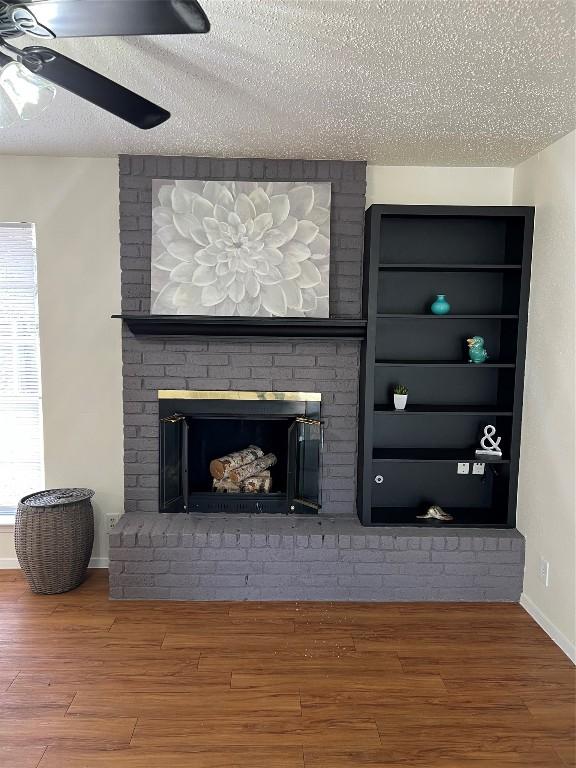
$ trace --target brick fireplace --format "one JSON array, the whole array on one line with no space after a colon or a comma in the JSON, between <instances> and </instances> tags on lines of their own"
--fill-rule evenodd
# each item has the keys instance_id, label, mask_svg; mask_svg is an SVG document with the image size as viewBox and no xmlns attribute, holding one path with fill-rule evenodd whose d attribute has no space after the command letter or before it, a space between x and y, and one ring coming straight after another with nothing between
<instances>
[{"instance_id":1,"label":"brick fireplace","mask_svg":"<svg viewBox=\"0 0 576 768\"><path fill-rule=\"evenodd\" d=\"M347 339L247 338L216 339L212 337L134 335L123 322L123 371L125 514L110 538L110 596L123 599L243 600L250 599L317 600L519 600L522 584L524 541L517 531L362 528L355 514L360 341ZM322 506L306 516L288 508L288 514L231 514L229 509L189 514L161 512L160 436L163 401L160 391L191 392L317 393L321 407L323 441L318 476ZM361 317L363 237L366 178L366 165L360 162L120 156L120 214L122 313L145 317L150 313L151 179L225 179L295 181L328 181L332 183L330 317L350 320Z\"/></svg>"},{"instance_id":2,"label":"brick fireplace","mask_svg":"<svg viewBox=\"0 0 576 768\"><path fill-rule=\"evenodd\" d=\"M314 340L201 340L193 337L167 338L136 337L124 326L123 333L124 461L125 511L158 512L159 414L158 390L241 390L317 392L321 394L324 432L322 483L322 514L355 514L359 356L359 341ZM172 157L120 156L120 216L122 312L146 315L150 314L151 179L221 179L332 182L330 316L336 318L361 318L361 284L366 175L365 162L263 160Z\"/></svg>"}]
</instances>

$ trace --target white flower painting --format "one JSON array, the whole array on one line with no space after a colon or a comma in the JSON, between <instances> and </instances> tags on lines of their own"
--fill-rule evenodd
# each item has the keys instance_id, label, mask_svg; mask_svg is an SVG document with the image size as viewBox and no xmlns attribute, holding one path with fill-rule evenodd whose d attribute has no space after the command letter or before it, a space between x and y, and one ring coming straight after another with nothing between
<instances>
[{"instance_id":1,"label":"white flower painting","mask_svg":"<svg viewBox=\"0 0 576 768\"><path fill-rule=\"evenodd\" d=\"M329 316L330 220L331 187L330 183L175 180L153 180L151 288L151 313L156 314L325 318Z\"/></svg>"}]
</instances>

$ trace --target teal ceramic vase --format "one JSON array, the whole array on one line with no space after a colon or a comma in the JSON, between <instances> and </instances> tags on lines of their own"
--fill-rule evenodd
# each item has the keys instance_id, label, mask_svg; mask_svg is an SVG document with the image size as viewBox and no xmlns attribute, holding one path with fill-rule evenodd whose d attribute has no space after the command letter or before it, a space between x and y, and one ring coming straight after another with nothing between
<instances>
[{"instance_id":1,"label":"teal ceramic vase","mask_svg":"<svg viewBox=\"0 0 576 768\"><path fill-rule=\"evenodd\" d=\"M451 306L448 302L443 294L438 294L435 301L431 304L431 312L436 315L444 315L450 313Z\"/></svg>"}]
</instances>

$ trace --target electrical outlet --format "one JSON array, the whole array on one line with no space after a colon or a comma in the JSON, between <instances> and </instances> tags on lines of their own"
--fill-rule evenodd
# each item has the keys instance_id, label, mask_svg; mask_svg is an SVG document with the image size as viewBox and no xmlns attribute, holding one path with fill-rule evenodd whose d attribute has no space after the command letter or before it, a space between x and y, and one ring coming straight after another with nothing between
<instances>
[{"instance_id":1,"label":"electrical outlet","mask_svg":"<svg viewBox=\"0 0 576 768\"><path fill-rule=\"evenodd\" d=\"M549 586L549 561L540 556L539 560L538 571L538 576L540 581L547 587Z\"/></svg>"},{"instance_id":2,"label":"electrical outlet","mask_svg":"<svg viewBox=\"0 0 576 768\"><path fill-rule=\"evenodd\" d=\"M474 462L473 465L472 470L472 474L475 475L483 475L485 471L485 463L479 462Z\"/></svg>"},{"instance_id":3,"label":"electrical outlet","mask_svg":"<svg viewBox=\"0 0 576 768\"><path fill-rule=\"evenodd\" d=\"M469 474L469 463L458 463L457 468L457 474L462 474L464 475Z\"/></svg>"},{"instance_id":4,"label":"electrical outlet","mask_svg":"<svg viewBox=\"0 0 576 768\"><path fill-rule=\"evenodd\" d=\"M106 515L106 532L111 533L114 529L118 523L122 515L119 513L110 513Z\"/></svg>"}]
</instances>

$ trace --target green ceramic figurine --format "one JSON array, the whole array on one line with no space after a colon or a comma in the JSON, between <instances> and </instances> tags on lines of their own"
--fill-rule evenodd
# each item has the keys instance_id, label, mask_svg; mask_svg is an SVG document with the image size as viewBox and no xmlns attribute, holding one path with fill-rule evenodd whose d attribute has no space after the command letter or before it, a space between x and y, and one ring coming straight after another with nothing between
<instances>
[{"instance_id":1,"label":"green ceramic figurine","mask_svg":"<svg viewBox=\"0 0 576 768\"><path fill-rule=\"evenodd\" d=\"M480 336L475 336L466 340L469 348L469 361L477 364L484 363L488 357L488 354L484 347L484 338Z\"/></svg>"}]
</instances>

